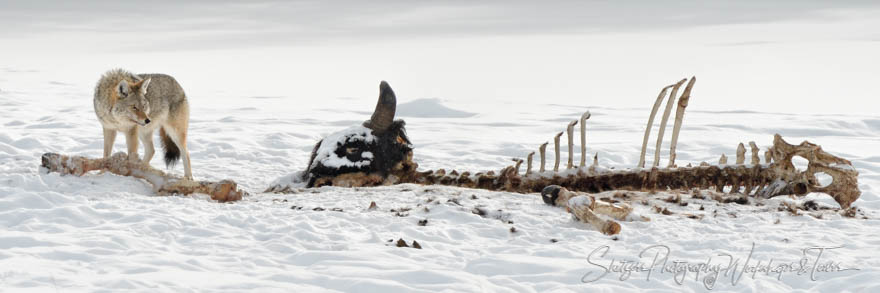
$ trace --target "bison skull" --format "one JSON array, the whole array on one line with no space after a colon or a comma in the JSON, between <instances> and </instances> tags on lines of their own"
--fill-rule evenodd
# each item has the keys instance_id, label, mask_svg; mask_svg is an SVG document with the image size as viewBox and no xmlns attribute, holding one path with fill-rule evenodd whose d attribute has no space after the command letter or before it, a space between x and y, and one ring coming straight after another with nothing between
<instances>
[{"instance_id":1,"label":"bison skull","mask_svg":"<svg viewBox=\"0 0 880 293\"><path fill-rule=\"evenodd\" d=\"M394 120L396 108L396 96L386 81L380 83L380 93L376 107L370 119L363 123L329 135L317 143L312 152L307 170L301 174L308 187L317 187L327 185L352 187L357 186L371 186L395 183L399 175L414 171L417 166L412 160L412 146L406 134L404 120Z\"/></svg>"}]
</instances>

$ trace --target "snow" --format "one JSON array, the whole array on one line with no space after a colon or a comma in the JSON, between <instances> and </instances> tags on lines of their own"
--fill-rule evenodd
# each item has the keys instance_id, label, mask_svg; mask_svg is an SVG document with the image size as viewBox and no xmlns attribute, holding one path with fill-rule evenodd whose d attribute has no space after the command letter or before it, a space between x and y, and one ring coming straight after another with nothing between
<instances>
[{"instance_id":1,"label":"snow","mask_svg":"<svg viewBox=\"0 0 880 293\"><path fill-rule=\"evenodd\" d=\"M724 252L745 259L754 242L754 260L798 261L803 249L814 246L843 246L822 256L855 270L820 274L817 281L792 273L781 276L745 276L734 286L729 280L717 282L716 289L739 291L850 288L869 291L878 287L880 260L873 256L880 242L878 223L880 162L873 150L880 146L880 130L865 123L878 117L850 115L806 115L701 111L699 105L712 98L695 95L685 121L677 153L681 162L715 161L721 153L732 154L740 140L756 140L761 147L769 146L776 131L793 143L808 138L830 152L852 160L860 173L861 199L855 203L869 219L853 219L826 212L821 219L806 215L794 216L776 209L783 202L819 201L820 206L836 206L826 195L812 194L803 199L751 199L751 205L722 204L710 199L692 199L684 193L685 206L663 202L668 193L660 192L648 205L634 204L636 215L648 216L651 220L622 222L623 232L615 237L604 236L586 224L574 221L563 209L544 205L538 194L517 194L436 186L403 185L386 187L297 189L295 194L261 194L274 180L304 168L313 144L322 137L332 143L351 133L363 134L363 108L373 97L356 105L342 98L308 108L290 106L285 99L249 99L245 109L232 97L191 97L192 115L189 141L196 179L234 179L252 195L237 203L218 204L203 196L156 196L146 182L110 174L89 174L80 178L39 172L39 155L48 151L97 157L102 154L102 135L90 105L89 85L73 88L52 84L37 73L6 73L0 77L8 81L0 95L0 124L5 125L0 144L0 288L15 291L27 289L69 291L121 290L172 291L317 291L321 290L403 292L438 291L528 292L601 290L626 292L647 289L706 291L701 282L688 277L679 286L672 274L655 272L649 280L639 271L623 282L614 272L593 283L581 283L585 274L602 270L588 261L592 251L607 245L610 249L602 259L592 255L591 262L606 266L611 259L649 261L637 255L654 244L669 247L672 259L697 262ZM416 146L415 159L423 169L498 170L509 164L511 156L523 156L579 115L575 110L591 107L593 116L588 125L588 156L598 152L601 170L631 169L638 160L643 124L649 108L625 109L542 104L508 105L502 110L487 102L446 106L481 113L471 118L406 118L409 133ZM399 248L392 244L400 239L419 242L423 249ZM677 214L666 216L651 210L656 204ZM508 112L516 112L522 124L510 125ZM124 150L124 141L117 139L115 150ZM699 219L684 218L679 214L704 215ZM315 108L336 107L333 114ZM379 209L366 209L375 201ZM164 168L156 158L153 167Z\"/></svg>"},{"instance_id":2,"label":"snow","mask_svg":"<svg viewBox=\"0 0 880 293\"><path fill-rule=\"evenodd\" d=\"M189 9L158 2L145 6L159 22L131 22L125 6L79 3L67 5L4 5L1 14L0 98L0 292L83 292L108 291L189 292L216 291L303 292L326 291L391 292L578 292L707 291L705 275L614 271L589 284L613 260L651 264L655 253L668 248L671 261L719 263L727 253L741 262L786 264L817 256L812 247L838 247L824 251L821 260L857 270L823 273L745 274L737 282L720 275L714 291L880 292L880 154L880 117L877 113L878 51L876 5L825 9L776 5L776 15L744 2L726 18L692 19L703 14L680 5L635 5L655 16L655 7L682 17L653 18L641 13L624 15L642 22L618 21L619 13L587 9L608 19L594 26L523 29L522 21L563 26L571 21L601 21L572 10L542 4L537 15L531 2L473 7L434 3L408 10L353 6L346 10L321 6L320 15L297 5L193 4ZM700 200L688 192L633 193L633 220L621 222L621 235L605 236L560 208L545 205L538 194L518 194L437 186L402 185L372 188L293 188L293 194L262 193L269 186L297 182L317 141L325 139L320 158L327 165L359 164L335 156L331 149L348 133L370 140L361 124L374 110L379 80L388 80L398 96L398 118L404 118L420 170L498 171L550 140L547 165L553 169L552 136L589 109L587 165L598 153L598 171L616 172L635 169L649 109L661 87L693 74L699 77L686 113L677 151L677 165L713 163L724 153L733 162L737 145L754 140L763 150L777 132L792 144L806 139L851 162L859 173L860 199L854 203L868 219L846 217L820 209L837 206L826 194L810 194L802 198L749 199L748 205L716 202L707 191ZM176 77L188 94L191 110L188 144L196 180L233 180L251 194L238 203L219 204L204 196L157 196L146 181L96 172L80 177L41 173L38 166L43 152L101 157L104 139L92 106L92 90L100 74L116 66L139 72L164 72ZM821 210L791 214L783 205L810 200ZM422 249L395 246L398 239L420 242ZM485 33L481 27L508 23L509 27ZM526 17L505 18L504 9L514 9ZM114 151L125 151L124 136L118 135ZM655 139L652 135L646 166L652 164ZM151 165L164 170L159 151ZM544 23L561 11L570 17ZM464 18L450 27L447 15ZM394 35L401 23L415 25ZM728 10L699 6L704 10L721 13ZM29 21L37 13L50 21ZM666 202L680 194L683 203ZM595 196L615 198L614 191ZM181 165L169 172L183 175ZM663 146L669 147L669 128Z\"/></svg>"},{"instance_id":3,"label":"snow","mask_svg":"<svg viewBox=\"0 0 880 293\"><path fill-rule=\"evenodd\" d=\"M568 205L571 206L589 206L592 204L592 200L590 197L586 196L577 196L570 199L569 198Z\"/></svg>"}]
</instances>

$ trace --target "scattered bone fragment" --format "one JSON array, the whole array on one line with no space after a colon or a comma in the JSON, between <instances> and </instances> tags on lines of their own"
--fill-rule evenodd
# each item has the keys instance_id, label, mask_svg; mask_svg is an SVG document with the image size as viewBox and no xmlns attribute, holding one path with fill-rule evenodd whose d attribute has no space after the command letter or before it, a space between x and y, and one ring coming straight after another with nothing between
<instances>
[{"instance_id":1,"label":"scattered bone fragment","mask_svg":"<svg viewBox=\"0 0 880 293\"><path fill-rule=\"evenodd\" d=\"M612 204L601 202L590 196L580 195L570 191L563 187L556 185L551 185L543 188L541 194L543 201L549 205L563 207L573 214L578 219L589 224L605 235L614 235L620 232L622 226L613 220L607 220L596 214L601 214L619 220L626 220L632 211L632 208L628 205L621 207Z\"/></svg>"}]
</instances>

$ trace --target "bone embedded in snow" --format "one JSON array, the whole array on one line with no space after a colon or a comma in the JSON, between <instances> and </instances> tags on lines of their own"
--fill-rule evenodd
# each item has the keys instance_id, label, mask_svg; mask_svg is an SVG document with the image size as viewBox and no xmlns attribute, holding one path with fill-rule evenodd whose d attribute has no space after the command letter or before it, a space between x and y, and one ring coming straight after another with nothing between
<instances>
[{"instance_id":1,"label":"bone embedded in snow","mask_svg":"<svg viewBox=\"0 0 880 293\"><path fill-rule=\"evenodd\" d=\"M558 132L554 137L554 139L555 161L553 170L554 172L558 172L560 161L560 145L559 147L560 142L560 138L563 133L564 132Z\"/></svg>"},{"instance_id":2,"label":"bone embedded in snow","mask_svg":"<svg viewBox=\"0 0 880 293\"><path fill-rule=\"evenodd\" d=\"M591 225L605 235L615 235L620 233L622 227L618 223L612 220L605 220L600 217L590 209L590 206L584 205L569 206L569 209L577 218Z\"/></svg>"},{"instance_id":3,"label":"bone embedded in snow","mask_svg":"<svg viewBox=\"0 0 880 293\"><path fill-rule=\"evenodd\" d=\"M588 111L581 115L580 122L581 145L581 157L579 166L584 168L586 161L586 120L591 117L591 113Z\"/></svg>"},{"instance_id":4,"label":"bone embedded in snow","mask_svg":"<svg viewBox=\"0 0 880 293\"><path fill-rule=\"evenodd\" d=\"M548 144L548 142L544 142L546 143L541 144L539 148L540 155L541 161L540 165L539 172L543 173L545 170L546 152L546 148Z\"/></svg>"},{"instance_id":5,"label":"bone embedded in snow","mask_svg":"<svg viewBox=\"0 0 880 293\"><path fill-rule=\"evenodd\" d=\"M622 202L613 204L599 200L594 200L590 208L596 213L602 215L606 215L616 220L624 221L628 220L629 217L633 210L633 207L628 204Z\"/></svg>"},{"instance_id":6,"label":"bone embedded in snow","mask_svg":"<svg viewBox=\"0 0 880 293\"><path fill-rule=\"evenodd\" d=\"M678 106L676 111L676 115L673 129L672 138L670 148L670 155L668 167L672 167L675 165L674 162L676 158L676 148L679 135L683 120L685 110L688 105L691 91L695 83L696 79L695 77L692 77L678 101Z\"/></svg>"},{"instance_id":7,"label":"bone embedded in snow","mask_svg":"<svg viewBox=\"0 0 880 293\"><path fill-rule=\"evenodd\" d=\"M566 130L567 134L568 142L568 154L567 169L572 169L573 167L573 158L574 154L573 143L573 128L578 122L578 120L573 120L573 121L569 123Z\"/></svg>"},{"instance_id":8,"label":"bone embedded in snow","mask_svg":"<svg viewBox=\"0 0 880 293\"><path fill-rule=\"evenodd\" d=\"M44 153L41 158L41 166L50 172L80 176L90 171L102 170L121 176L129 176L143 179L152 185L155 192L161 195L178 194L187 195L197 193L210 195L211 199L221 202L235 201L239 200L247 193L238 188L235 182L228 180L224 180L216 182L204 181L194 181L168 174L156 169L138 160L131 160L127 154L120 152L106 158L93 159L79 156L67 156L54 153Z\"/></svg>"},{"instance_id":9,"label":"bone embedded in snow","mask_svg":"<svg viewBox=\"0 0 880 293\"><path fill-rule=\"evenodd\" d=\"M602 233L608 235L614 235L619 233L621 228L619 224L611 220L606 220L597 215L593 210L597 205L597 201L593 197L585 195L580 195L565 188L557 185L550 185L543 188L541 194L543 201L547 204L555 206L564 207L578 219L583 222L589 224ZM603 205L601 208L604 212L609 212L609 216L614 217L618 215L618 211Z\"/></svg>"},{"instance_id":10,"label":"bone embedded in snow","mask_svg":"<svg viewBox=\"0 0 880 293\"><path fill-rule=\"evenodd\" d=\"M737 165L741 165L744 164L745 156L745 151L746 153L745 147L743 143L740 143L738 146L736 155L737 155L736 163Z\"/></svg>"}]
</instances>

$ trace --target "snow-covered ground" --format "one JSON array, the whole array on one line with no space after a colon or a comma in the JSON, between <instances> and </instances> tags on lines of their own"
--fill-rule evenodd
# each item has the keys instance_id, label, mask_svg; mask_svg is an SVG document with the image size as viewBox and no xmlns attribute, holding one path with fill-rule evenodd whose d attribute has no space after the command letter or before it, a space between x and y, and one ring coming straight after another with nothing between
<instances>
[{"instance_id":1,"label":"snow-covered ground","mask_svg":"<svg viewBox=\"0 0 880 293\"><path fill-rule=\"evenodd\" d=\"M235 291L281 292L336 291L361 292L576 292L707 291L759 291L880 292L880 119L878 108L880 69L880 6L874 1L488 1L154 1L3 1L0 13L0 292ZM623 222L620 236L605 236L560 209L544 205L539 196L435 186L404 185L374 188L320 188L292 194L261 194L273 181L305 168L315 142L329 134L362 123L375 107L379 81L387 80L398 94L398 118L404 118L421 169L498 170L527 155L589 109L588 149L606 169L636 166L646 120L659 88L692 75L698 76L677 149L679 164L717 161L722 153L732 158L739 142L769 146L776 132L793 144L807 139L833 154L851 160L860 173L859 217L847 218L826 210L793 215L777 208L784 202L816 201L821 206L837 206L825 195L723 204L682 194L686 205L663 201L672 194L663 191L634 206L649 222ZM236 203L218 204L202 196L156 197L145 182L106 173L76 177L40 173L39 158L45 152L101 157L104 138L91 104L93 87L101 73L117 66L139 73L160 72L175 75L189 95L191 114L188 142L196 180L233 179L251 195ZM736 270L710 278L712 269L683 274L670 264L727 263L726 253L739 262ZM647 268L667 248L669 270L632 271L635 261ZM395 246L400 238L410 245L416 240L422 249ZM613 258L616 272L598 276ZM125 150L124 137L118 136L115 151ZM653 206L665 207L672 215L656 213ZM151 164L163 168L157 155Z\"/></svg>"},{"instance_id":2,"label":"snow-covered ground","mask_svg":"<svg viewBox=\"0 0 880 293\"><path fill-rule=\"evenodd\" d=\"M793 290L874 292L879 290L880 186L880 116L840 115L803 115L769 112L700 110L713 99L701 94L699 81L685 119L678 152L680 162L716 161L720 154L734 155L736 144L753 140L765 148L777 132L793 143L808 139L832 153L851 160L860 173L861 199L855 203L868 218L847 218L826 211L820 218L777 211L782 198L741 205L684 197L687 207L656 200L636 207L650 222L624 222L621 235L608 237L575 220L562 209L545 206L537 194L517 194L435 186L404 185L374 188L321 188L294 194L261 194L273 180L304 168L313 145L320 137L368 119L379 88L360 96L301 103L297 98L235 95L191 96L190 147L195 178L207 180L234 179L252 195L237 203L219 204L200 196L155 197L145 182L109 174L91 174L79 177L40 173L39 156L47 151L98 157L102 151L102 136L91 106L91 83L69 83L50 72L4 67L0 75L0 250L0 291L174 291L321 291L396 292L451 291L460 292L639 291L646 289L704 291L707 273L679 275L655 267L652 272L610 273L591 283L612 259L652 263L655 254L668 247L671 261L726 263L725 252L740 260L740 270L718 278L715 290L776 292ZM513 103L499 107L494 102L418 99L399 91L399 117L407 120L409 136L415 145L415 159L424 169L497 170L509 164L511 157L523 157L589 108L588 148L605 167L625 168L635 166L652 95L632 108L604 108L598 99L575 104L558 104L549 98L533 103ZM820 262L830 261L846 271L813 274L792 272L740 276L743 268L773 261L770 269L786 268L780 264L799 263L809 247L839 247L822 252ZM836 204L825 195L813 194L806 197L832 207ZM418 242L422 249L395 246L398 239ZM662 215L650 210L654 204L669 208L675 215ZM115 150L124 150L124 139L118 138ZM812 249L805 257L815 261L818 252ZM681 214L703 215L700 219L683 218ZM160 160L154 158L153 165L161 170ZM379 208L367 210L373 201Z\"/></svg>"}]
</instances>

